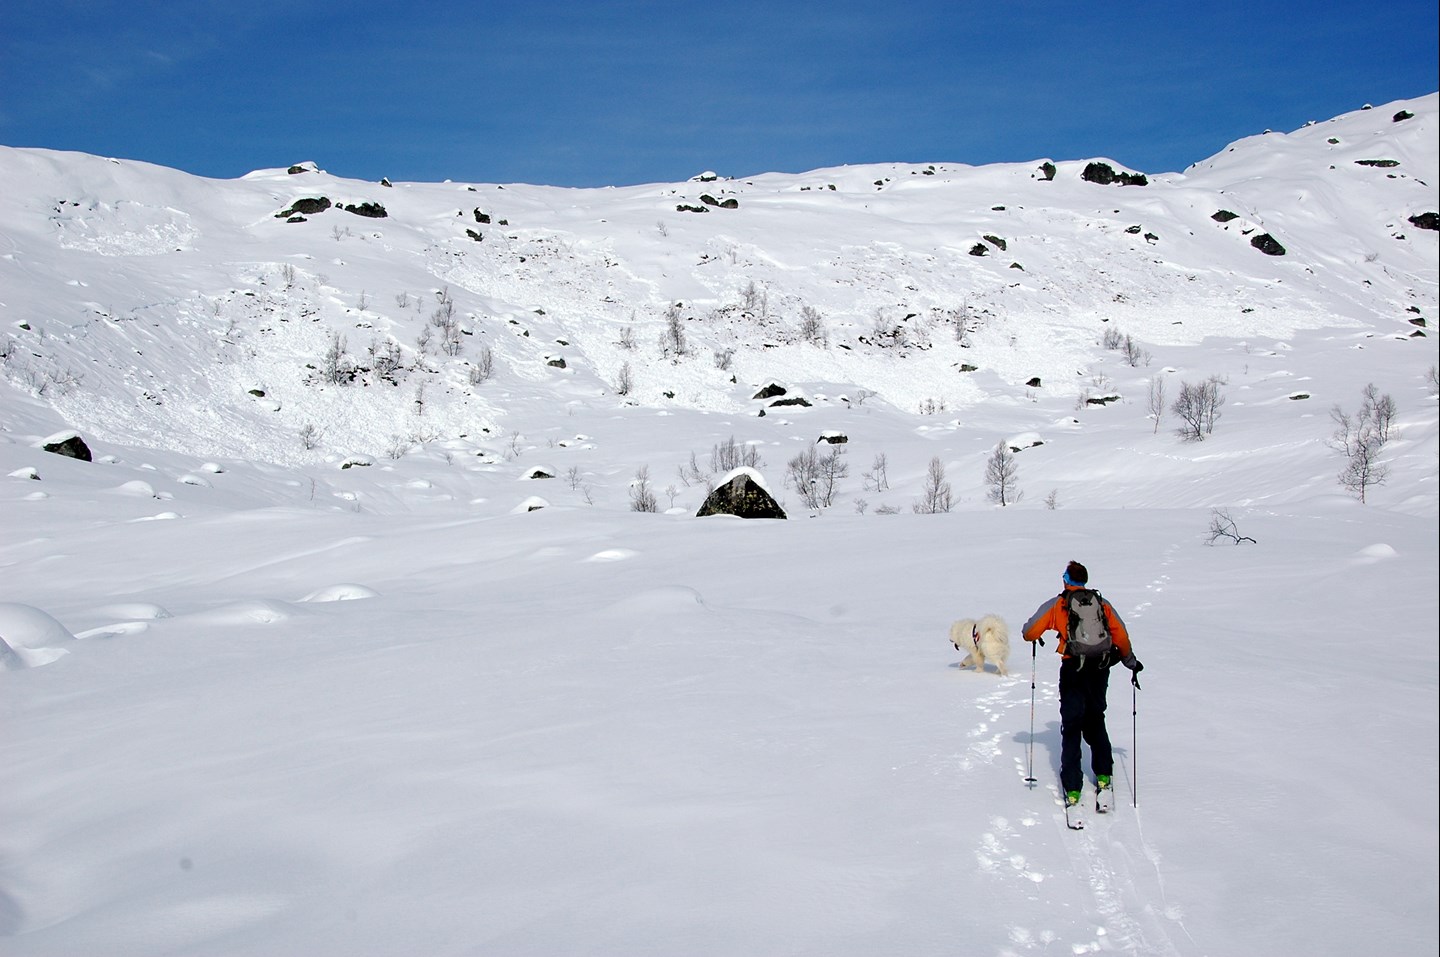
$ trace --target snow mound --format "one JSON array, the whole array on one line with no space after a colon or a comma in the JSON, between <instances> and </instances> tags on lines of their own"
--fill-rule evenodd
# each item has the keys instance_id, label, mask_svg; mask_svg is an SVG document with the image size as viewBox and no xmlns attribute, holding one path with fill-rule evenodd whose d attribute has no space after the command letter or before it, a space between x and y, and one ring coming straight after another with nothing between
<instances>
[{"instance_id":1,"label":"snow mound","mask_svg":"<svg viewBox=\"0 0 1440 957\"><path fill-rule=\"evenodd\" d=\"M75 636L57 620L39 608L22 603L0 602L0 634L12 648L36 649L73 640Z\"/></svg>"},{"instance_id":2,"label":"snow mound","mask_svg":"<svg viewBox=\"0 0 1440 957\"><path fill-rule=\"evenodd\" d=\"M133 620L155 620L171 618L170 612L160 605L146 602L127 602L106 605L98 609L101 613L122 619Z\"/></svg>"},{"instance_id":3,"label":"snow mound","mask_svg":"<svg viewBox=\"0 0 1440 957\"><path fill-rule=\"evenodd\" d=\"M1398 557L1398 553L1392 546L1382 543L1377 543L1359 550L1356 557L1356 564L1373 564Z\"/></svg>"},{"instance_id":4,"label":"snow mound","mask_svg":"<svg viewBox=\"0 0 1440 957\"><path fill-rule=\"evenodd\" d=\"M187 619L198 624L223 626L230 625L271 624L288 620L294 616L294 611L287 602L264 599L253 599L233 603L222 607L188 616Z\"/></svg>"},{"instance_id":5,"label":"snow mound","mask_svg":"<svg viewBox=\"0 0 1440 957\"><path fill-rule=\"evenodd\" d=\"M321 587L298 600L302 602L331 602L364 599L378 597L378 592L366 586L353 583L339 583Z\"/></svg>"},{"instance_id":6,"label":"snow mound","mask_svg":"<svg viewBox=\"0 0 1440 957\"><path fill-rule=\"evenodd\" d=\"M52 662L68 653L67 649L51 647L74 640L75 636L48 613L25 603L0 603L0 666L7 670L41 666Z\"/></svg>"}]
</instances>

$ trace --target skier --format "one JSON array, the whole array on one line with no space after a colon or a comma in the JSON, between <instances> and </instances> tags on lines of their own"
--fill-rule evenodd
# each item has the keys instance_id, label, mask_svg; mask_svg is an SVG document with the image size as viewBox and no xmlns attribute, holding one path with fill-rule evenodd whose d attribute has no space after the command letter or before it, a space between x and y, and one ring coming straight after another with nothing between
<instances>
[{"instance_id":1,"label":"skier","mask_svg":"<svg viewBox=\"0 0 1440 957\"><path fill-rule=\"evenodd\" d=\"M1132 672L1132 681L1144 667L1132 652L1128 631L1111 604L1088 586L1088 571L1081 563L1070 561L1063 575L1064 590L1056 598L1048 599L1022 627L1024 640L1044 644L1043 636L1052 630L1060 635L1056 651L1062 656L1059 680L1062 743L1060 776L1067 808L1079 803L1083 779L1081 767L1081 738L1090 746L1092 767L1096 777L1097 809L1108 810L1113 766L1112 750L1105 722L1109 669L1117 660Z\"/></svg>"}]
</instances>

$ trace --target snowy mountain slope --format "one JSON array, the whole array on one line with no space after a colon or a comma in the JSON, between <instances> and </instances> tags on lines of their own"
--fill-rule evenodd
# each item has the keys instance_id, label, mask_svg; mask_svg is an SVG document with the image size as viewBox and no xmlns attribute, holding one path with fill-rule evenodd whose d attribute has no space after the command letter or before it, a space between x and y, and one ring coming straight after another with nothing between
<instances>
[{"instance_id":1,"label":"snowy mountain slope","mask_svg":"<svg viewBox=\"0 0 1440 957\"><path fill-rule=\"evenodd\" d=\"M569 386L587 397L612 389L623 364L633 368L633 402L737 412L764 380L828 382L868 391L906 411L931 401L958 410L1039 377L1047 394L1074 395L1108 321L1152 349L1216 336L1284 339L1303 329L1369 326L1382 333L1409 334L1410 306L1434 317L1435 236L1403 221L1436 206L1435 98L1354 113L1292 134L1252 138L1180 175L1157 176L1146 186L1101 186L1081 180L1082 162L1059 163L1052 182L1030 164L986 168L881 166L606 190L446 184L382 186L281 170L218 183L138 164L7 149L7 206L6 310L16 346L34 354L10 372L24 384L84 375L90 385L51 398L74 425L102 436L283 461L304 460L292 436L309 418L325 429L333 447L378 454L424 384L426 421L401 430L453 435L481 424L504 430L507 387ZM352 361L366 365L366 348L393 338L408 366L441 290L449 290L462 331L456 356L433 355L402 387L355 389L307 387L333 335L342 335ZM665 307L679 301L689 356L675 365L656 361ZM299 224L274 218L296 199L319 195L337 204ZM502 373L481 389L465 378L486 345ZM802 308L819 311L827 348L799 341ZM1266 257L1248 243L1267 230L1288 250ZM380 202L390 215L368 220L335 207ZM1394 171L1353 165L1372 153L1402 162ZM700 195L739 201L738 210L705 205ZM1220 225L1210 215L1232 205L1239 218ZM626 325L634 329L635 349L619 346ZM727 349L733 370L714 368Z\"/></svg>"},{"instance_id":2,"label":"snowy mountain slope","mask_svg":"<svg viewBox=\"0 0 1440 957\"><path fill-rule=\"evenodd\" d=\"M938 954L1331 955L1436 952L1440 665L1433 636L1440 609L1440 420L1434 388L1437 236L1407 218L1437 208L1436 95L1240 141L1210 159L1135 187L1083 182L1087 160L994 167L884 165L596 191L490 184L371 184L281 168L222 183L100 157L1 148L0 399L0 949L7 954ZM1082 559L1128 623L1146 667L1137 693L1116 673L1109 703L1119 791L1114 817L1066 832L1054 792L1059 740L1053 647L1012 649L1009 678L958 669L949 621L993 611L1017 627ZM1339 484L1331 407L1356 412L1368 382L1395 402L1394 427L1364 504ZM753 451L789 522L693 519L729 439ZM1225 398L1213 434L1182 442L1175 414L1150 415L1149 389L1215 378ZM843 449L848 469L829 508L807 508L786 463L815 447ZM1001 440L1017 451L1019 503L992 505L985 464ZM933 460L953 489L952 511L916 515ZM75 431L95 452L91 463L43 452L43 442ZM643 466L662 515L630 510ZM320 195L333 205L292 224L274 215ZM443 294L454 304L456 356L441 350ZM687 355L660 345L674 301ZM1210 540L1218 511L1251 541ZM801 336L804 306L820 313L821 343ZM1271 257L1250 245L1264 231L1287 248ZM334 206L383 203L383 220Z\"/></svg>"}]
</instances>

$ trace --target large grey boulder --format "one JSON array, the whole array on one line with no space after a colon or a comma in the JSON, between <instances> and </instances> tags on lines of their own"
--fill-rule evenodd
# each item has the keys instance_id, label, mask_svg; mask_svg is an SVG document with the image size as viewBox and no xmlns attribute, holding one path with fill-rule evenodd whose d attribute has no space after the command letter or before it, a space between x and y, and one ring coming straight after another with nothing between
<instances>
[{"instance_id":1,"label":"large grey boulder","mask_svg":"<svg viewBox=\"0 0 1440 957\"><path fill-rule=\"evenodd\" d=\"M787 519L786 515L764 486L760 476L754 470L742 467L727 474L710 494L698 512L697 517L721 514L727 514L745 518Z\"/></svg>"}]
</instances>

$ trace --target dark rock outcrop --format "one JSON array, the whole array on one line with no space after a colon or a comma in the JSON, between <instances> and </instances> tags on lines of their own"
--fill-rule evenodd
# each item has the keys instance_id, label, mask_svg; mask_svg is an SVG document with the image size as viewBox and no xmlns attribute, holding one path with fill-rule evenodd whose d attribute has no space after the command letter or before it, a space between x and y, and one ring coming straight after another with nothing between
<instances>
[{"instance_id":1,"label":"dark rock outcrop","mask_svg":"<svg viewBox=\"0 0 1440 957\"><path fill-rule=\"evenodd\" d=\"M1238 214L1228 210L1220 209L1211 215L1212 220L1222 224L1238 218Z\"/></svg>"},{"instance_id":2,"label":"dark rock outcrop","mask_svg":"<svg viewBox=\"0 0 1440 957\"><path fill-rule=\"evenodd\" d=\"M733 515L743 518L787 519L786 515L772 496L747 473L742 470L733 475L729 480L712 491L696 515L700 517L721 514Z\"/></svg>"},{"instance_id":3,"label":"dark rock outcrop","mask_svg":"<svg viewBox=\"0 0 1440 957\"><path fill-rule=\"evenodd\" d=\"M44 451L88 462L93 460L90 449L79 435L71 434L64 438L45 443L42 447Z\"/></svg>"},{"instance_id":4,"label":"dark rock outcrop","mask_svg":"<svg viewBox=\"0 0 1440 957\"><path fill-rule=\"evenodd\" d=\"M780 385L772 382L761 389L752 398L756 400L761 400L778 397L787 394L787 389Z\"/></svg>"},{"instance_id":5,"label":"dark rock outcrop","mask_svg":"<svg viewBox=\"0 0 1440 957\"><path fill-rule=\"evenodd\" d=\"M301 215L309 216L323 212L331 207L332 203L326 196L298 198L287 208L275 214L275 218L286 218Z\"/></svg>"},{"instance_id":6,"label":"dark rock outcrop","mask_svg":"<svg viewBox=\"0 0 1440 957\"><path fill-rule=\"evenodd\" d=\"M1148 178L1143 174L1136 174L1123 171L1117 172L1108 164L1097 161L1089 162L1083 171L1081 178L1085 181L1103 185L1130 185L1143 186L1148 185Z\"/></svg>"},{"instance_id":7,"label":"dark rock outcrop","mask_svg":"<svg viewBox=\"0 0 1440 957\"><path fill-rule=\"evenodd\" d=\"M1431 230L1440 230L1440 215L1435 211L1430 211L1408 217L1408 221L1417 228Z\"/></svg>"},{"instance_id":8,"label":"dark rock outcrop","mask_svg":"<svg viewBox=\"0 0 1440 957\"><path fill-rule=\"evenodd\" d=\"M1252 246L1267 255L1276 256L1282 256L1286 254L1286 248L1266 232L1252 238L1250 242Z\"/></svg>"},{"instance_id":9,"label":"dark rock outcrop","mask_svg":"<svg viewBox=\"0 0 1440 957\"><path fill-rule=\"evenodd\" d=\"M387 218L388 214L383 205L373 202L364 202L358 205L348 204L343 207L344 210L353 214L369 218Z\"/></svg>"}]
</instances>

